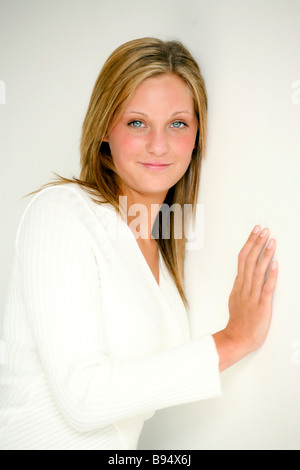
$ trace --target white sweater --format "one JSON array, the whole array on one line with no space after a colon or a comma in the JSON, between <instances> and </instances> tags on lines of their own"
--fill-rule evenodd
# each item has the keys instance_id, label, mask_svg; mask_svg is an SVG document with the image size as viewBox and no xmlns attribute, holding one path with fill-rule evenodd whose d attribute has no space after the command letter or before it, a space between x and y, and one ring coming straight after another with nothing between
<instances>
[{"instance_id":1,"label":"white sweater","mask_svg":"<svg viewBox=\"0 0 300 470\"><path fill-rule=\"evenodd\" d=\"M214 341L211 336L192 339L186 310L174 283L160 254L159 286L156 281L129 227L110 204L96 205L87 193L74 183L44 189L31 200L21 220L16 239L15 254L4 319L4 341L6 348L6 363L1 365L0 392L0 449L71 449L136 449L144 421L152 416L156 410L220 395L219 361Z\"/></svg>"}]
</instances>

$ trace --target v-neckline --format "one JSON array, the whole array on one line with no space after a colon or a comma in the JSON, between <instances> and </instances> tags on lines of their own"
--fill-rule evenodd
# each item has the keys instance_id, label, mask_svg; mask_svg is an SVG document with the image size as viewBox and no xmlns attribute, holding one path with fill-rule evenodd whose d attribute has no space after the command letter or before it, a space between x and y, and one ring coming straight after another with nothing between
<instances>
[{"instance_id":1,"label":"v-neckline","mask_svg":"<svg viewBox=\"0 0 300 470\"><path fill-rule=\"evenodd\" d=\"M161 276L160 261L161 263L160 257L161 253L160 252L159 247L157 247L157 252L158 272L158 281L153 273L141 248L134 236L133 234L133 237L140 252L152 276L158 287L161 287ZM132 233L130 228L128 227L131 233Z\"/></svg>"},{"instance_id":2,"label":"v-neckline","mask_svg":"<svg viewBox=\"0 0 300 470\"><path fill-rule=\"evenodd\" d=\"M158 248L158 269L159 281L158 283L149 265L133 233L130 228L126 222L122 217L121 214L117 213L119 220L120 220L129 236L132 240L133 241L136 248L135 249L138 253L140 255L138 255L141 260L141 265L144 265L145 269L145 270L149 275L155 284L159 289L161 289L162 283L162 260L163 260L159 247Z\"/></svg>"},{"instance_id":3,"label":"v-neckline","mask_svg":"<svg viewBox=\"0 0 300 470\"><path fill-rule=\"evenodd\" d=\"M170 305L166 297L170 292L168 284L170 277L168 270L159 247L158 246L159 268L159 283L157 283L156 279L143 254L137 242L133 233L128 225L121 215L117 213L122 225L124 228L124 235L126 239L133 242L132 245L134 246L133 253L136 253L136 259L140 259L140 264L141 268L146 276L148 276L149 281L155 290L155 295L153 291L153 296L158 298L165 305L166 311L172 317L175 322L178 334L182 339L183 333L179 316L180 315L179 310L170 308ZM185 314L186 316L186 309Z\"/></svg>"}]
</instances>

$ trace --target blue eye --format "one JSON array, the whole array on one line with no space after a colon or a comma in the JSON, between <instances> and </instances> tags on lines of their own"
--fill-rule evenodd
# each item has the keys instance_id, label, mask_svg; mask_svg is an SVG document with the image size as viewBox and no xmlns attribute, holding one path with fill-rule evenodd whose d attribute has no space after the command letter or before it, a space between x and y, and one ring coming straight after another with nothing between
<instances>
[{"instance_id":1,"label":"blue eye","mask_svg":"<svg viewBox=\"0 0 300 470\"><path fill-rule=\"evenodd\" d=\"M129 124L129 126L133 127L134 128L141 128L143 126L143 122L138 120L133 120L135 121L131 121Z\"/></svg>"},{"instance_id":2,"label":"blue eye","mask_svg":"<svg viewBox=\"0 0 300 470\"><path fill-rule=\"evenodd\" d=\"M172 126L177 129L179 129L187 126L186 125L185 123L180 121L177 121L173 123Z\"/></svg>"}]
</instances>

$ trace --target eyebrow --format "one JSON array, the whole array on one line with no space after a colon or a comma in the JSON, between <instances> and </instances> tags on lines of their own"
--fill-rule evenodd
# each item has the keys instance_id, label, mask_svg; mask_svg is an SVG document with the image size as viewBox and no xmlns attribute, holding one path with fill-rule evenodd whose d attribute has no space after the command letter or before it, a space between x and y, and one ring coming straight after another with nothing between
<instances>
[{"instance_id":1,"label":"eyebrow","mask_svg":"<svg viewBox=\"0 0 300 470\"><path fill-rule=\"evenodd\" d=\"M130 110L132 111L128 111L125 113L123 114L138 114L146 117L150 117L147 114L139 111ZM187 114L192 115L192 113L186 110L182 110L184 111L177 111L173 113L171 117L174 117L175 115L182 114Z\"/></svg>"}]
</instances>

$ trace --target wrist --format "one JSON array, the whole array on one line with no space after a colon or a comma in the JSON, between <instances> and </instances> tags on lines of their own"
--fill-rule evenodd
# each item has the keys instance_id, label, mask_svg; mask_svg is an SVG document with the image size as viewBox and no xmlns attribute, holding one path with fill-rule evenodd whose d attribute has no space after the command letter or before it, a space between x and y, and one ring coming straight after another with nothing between
<instances>
[{"instance_id":1,"label":"wrist","mask_svg":"<svg viewBox=\"0 0 300 470\"><path fill-rule=\"evenodd\" d=\"M219 368L221 372L238 362L246 356L251 352L245 345L246 344L240 343L226 328L223 330L218 332L213 335L219 357Z\"/></svg>"}]
</instances>

